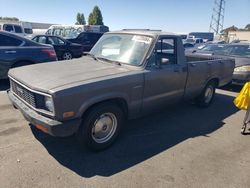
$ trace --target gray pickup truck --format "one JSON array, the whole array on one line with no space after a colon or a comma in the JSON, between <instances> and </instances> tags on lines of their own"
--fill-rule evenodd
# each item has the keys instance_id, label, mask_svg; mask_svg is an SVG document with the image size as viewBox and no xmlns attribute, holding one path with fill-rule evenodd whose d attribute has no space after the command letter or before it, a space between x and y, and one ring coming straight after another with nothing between
<instances>
[{"instance_id":1,"label":"gray pickup truck","mask_svg":"<svg viewBox=\"0 0 250 188\"><path fill-rule=\"evenodd\" d=\"M223 86L231 81L234 68L234 60L228 59L221 59L214 57L185 56L181 37L174 34L155 31L124 30L116 32L110 32L103 35L87 56L68 62L57 62L34 65L12 69L9 72L10 83L11 87L7 94L15 107L19 109L27 120L34 126L50 135L63 137L75 134L81 143L94 150L101 150L111 145L119 134L124 120L138 117L182 100L193 100L199 105L205 107L211 103L214 97L216 87Z\"/></svg>"}]
</instances>

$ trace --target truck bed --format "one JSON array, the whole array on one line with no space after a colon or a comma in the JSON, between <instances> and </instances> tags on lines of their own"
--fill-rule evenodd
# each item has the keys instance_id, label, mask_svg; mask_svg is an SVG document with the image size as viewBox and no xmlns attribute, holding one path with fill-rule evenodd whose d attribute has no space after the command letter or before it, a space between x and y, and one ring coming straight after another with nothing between
<instances>
[{"instance_id":1,"label":"truck bed","mask_svg":"<svg viewBox=\"0 0 250 188\"><path fill-rule=\"evenodd\" d=\"M191 54L185 56L188 67L188 72L186 85L185 98L189 98L196 94L196 93L200 93L205 86L208 80L210 80L214 78L218 79L218 87L224 86L225 85L231 82L231 76L234 69L235 64L233 59L227 58L223 58L215 56L203 55L195 55Z\"/></svg>"}]
</instances>

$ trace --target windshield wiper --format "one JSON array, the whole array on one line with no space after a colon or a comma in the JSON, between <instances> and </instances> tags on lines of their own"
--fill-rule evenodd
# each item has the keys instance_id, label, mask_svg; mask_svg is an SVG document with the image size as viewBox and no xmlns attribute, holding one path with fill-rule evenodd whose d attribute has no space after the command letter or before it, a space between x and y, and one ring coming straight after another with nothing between
<instances>
[{"instance_id":1,"label":"windshield wiper","mask_svg":"<svg viewBox=\"0 0 250 188\"><path fill-rule=\"evenodd\" d=\"M111 60L106 58L100 57L96 57L97 60L101 60L106 62L113 63L117 65L121 66L121 63L118 61Z\"/></svg>"},{"instance_id":2,"label":"windshield wiper","mask_svg":"<svg viewBox=\"0 0 250 188\"><path fill-rule=\"evenodd\" d=\"M83 54L87 54L85 55L92 57L93 59L97 61L98 60L97 57L94 57L96 56L88 52Z\"/></svg>"}]
</instances>

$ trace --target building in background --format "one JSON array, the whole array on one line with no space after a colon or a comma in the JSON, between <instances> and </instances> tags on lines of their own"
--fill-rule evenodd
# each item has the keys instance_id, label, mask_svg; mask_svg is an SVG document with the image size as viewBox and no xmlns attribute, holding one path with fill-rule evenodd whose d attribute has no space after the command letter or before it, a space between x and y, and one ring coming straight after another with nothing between
<instances>
[{"instance_id":1,"label":"building in background","mask_svg":"<svg viewBox=\"0 0 250 188\"><path fill-rule=\"evenodd\" d=\"M228 34L228 41L231 42L236 40L245 41L250 41L250 31L229 31Z\"/></svg>"}]
</instances>

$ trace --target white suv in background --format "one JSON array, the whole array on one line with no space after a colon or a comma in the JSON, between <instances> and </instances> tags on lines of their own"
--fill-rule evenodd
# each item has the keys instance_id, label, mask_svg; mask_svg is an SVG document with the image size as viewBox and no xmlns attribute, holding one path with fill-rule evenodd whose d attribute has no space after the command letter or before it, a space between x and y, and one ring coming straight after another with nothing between
<instances>
[{"instance_id":1,"label":"white suv in background","mask_svg":"<svg viewBox=\"0 0 250 188\"><path fill-rule=\"evenodd\" d=\"M7 23L0 23L0 30L1 30L13 33L24 37L25 35L25 33L23 27L17 24Z\"/></svg>"}]
</instances>

